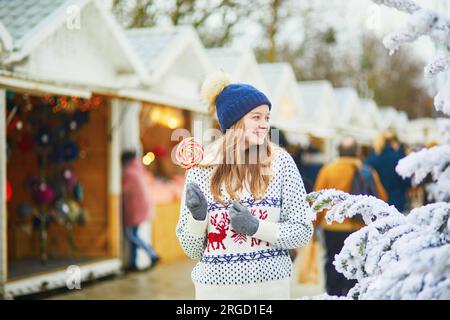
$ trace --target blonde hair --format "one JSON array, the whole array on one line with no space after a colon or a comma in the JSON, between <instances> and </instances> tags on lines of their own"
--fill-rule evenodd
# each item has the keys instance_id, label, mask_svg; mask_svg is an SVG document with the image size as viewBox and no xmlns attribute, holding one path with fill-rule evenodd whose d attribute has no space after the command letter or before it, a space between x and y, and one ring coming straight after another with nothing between
<instances>
[{"instance_id":1,"label":"blonde hair","mask_svg":"<svg viewBox=\"0 0 450 320\"><path fill-rule=\"evenodd\" d=\"M224 185L226 192L230 195L231 199L239 201L240 199L239 193L243 192L244 184L248 185L249 191L254 199L261 199L267 191L272 175L272 169L271 165L274 152L279 147L273 144L268 137L263 144L259 146L253 146L243 150L244 130L244 121L241 119L229 129L231 130L227 130L221 142L218 155L219 163L213 164L215 168L211 176L210 187L214 200L219 203L225 204L222 192L222 185ZM209 164L201 165L203 167L213 166Z\"/></svg>"},{"instance_id":2,"label":"blonde hair","mask_svg":"<svg viewBox=\"0 0 450 320\"><path fill-rule=\"evenodd\" d=\"M211 192L215 201L225 205L222 192L222 185L233 200L240 200L239 193L243 191L244 184L247 184L254 199L261 199L267 191L272 176L271 171L271 166L274 150L279 147L272 143L269 137L266 137L265 142L259 146L252 146L246 149L244 147L244 132L245 127L243 117L223 134L220 148L216 157L219 161L215 168L211 177ZM231 82L231 77L222 71L220 71L208 76L202 86L201 92L203 98L208 104L211 113L216 113L216 101L217 97ZM200 166L210 166L208 163Z\"/></svg>"},{"instance_id":3,"label":"blonde hair","mask_svg":"<svg viewBox=\"0 0 450 320\"><path fill-rule=\"evenodd\" d=\"M393 130L389 130L384 132L377 136L373 142L373 148L376 154L379 155L383 150L386 145L386 143L388 143L392 141L397 140L395 132Z\"/></svg>"}]
</instances>

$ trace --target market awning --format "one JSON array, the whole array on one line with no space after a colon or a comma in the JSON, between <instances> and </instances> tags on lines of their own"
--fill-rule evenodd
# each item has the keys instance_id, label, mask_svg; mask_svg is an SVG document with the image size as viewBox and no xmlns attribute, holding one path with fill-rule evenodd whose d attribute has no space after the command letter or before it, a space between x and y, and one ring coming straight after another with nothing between
<instances>
[{"instance_id":1,"label":"market awning","mask_svg":"<svg viewBox=\"0 0 450 320\"><path fill-rule=\"evenodd\" d=\"M2 70L0 70L0 86L8 89L24 91L29 93L42 94L55 94L60 95L75 96L88 99L92 96L92 91L82 87L64 83L58 83L54 81L45 81L41 79L33 78Z\"/></svg>"},{"instance_id":2,"label":"market awning","mask_svg":"<svg viewBox=\"0 0 450 320\"><path fill-rule=\"evenodd\" d=\"M194 101L186 99L182 99L175 97L171 97L157 93L149 91L136 89L126 89L117 91L117 97L132 100L158 104L175 107L180 109L207 114L208 112L206 105L199 101Z\"/></svg>"},{"instance_id":3,"label":"market awning","mask_svg":"<svg viewBox=\"0 0 450 320\"><path fill-rule=\"evenodd\" d=\"M207 114L208 112L207 107L200 101L193 101L186 99L180 99L175 97L171 97L145 90L139 89L123 89L103 87L59 82L52 80L41 79L3 70L0 70L0 86L12 90L18 90L32 94L51 94L71 96L75 96L88 99L94 94L102 95L129 100L165 105L185 110Z\"/></svg>"}]
</instances>

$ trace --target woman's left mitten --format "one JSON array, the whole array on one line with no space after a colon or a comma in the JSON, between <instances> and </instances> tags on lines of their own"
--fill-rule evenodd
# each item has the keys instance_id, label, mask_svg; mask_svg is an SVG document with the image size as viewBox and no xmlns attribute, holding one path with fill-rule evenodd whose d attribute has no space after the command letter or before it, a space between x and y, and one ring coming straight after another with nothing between
<instances>
[{"instance_id":1,"label":"woman's left mitten","mask_svg":"<svg viewBox=\"0 0 450 320\"><path fill-rule=\"evenodd\" d=\"M259 225L259 220L251 215L248 209L239 203L234 201L229 213L230 215L232 228L238 232L249 236L253 236L257 232Z\"/></svg>"}]
</instances>

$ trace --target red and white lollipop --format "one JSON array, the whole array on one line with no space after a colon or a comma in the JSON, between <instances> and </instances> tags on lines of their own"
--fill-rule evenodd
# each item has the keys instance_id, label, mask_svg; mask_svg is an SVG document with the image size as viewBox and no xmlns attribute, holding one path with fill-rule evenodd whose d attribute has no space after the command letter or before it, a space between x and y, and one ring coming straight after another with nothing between
<instances>
[{"instance_id":1,"label":"red and white lollipop","mask_svg":"<svg viewBox=\"0 0 450 320\"><path fill-rule=\"evenodd\" d=\"M196 142L195 142L193 137L184 139L180 142L178 146L176 151L175 158L177 165L184 169L189 169L197 165L203 160L204 154L204 150L203 146Z\"/></svg>"}]
</instances>

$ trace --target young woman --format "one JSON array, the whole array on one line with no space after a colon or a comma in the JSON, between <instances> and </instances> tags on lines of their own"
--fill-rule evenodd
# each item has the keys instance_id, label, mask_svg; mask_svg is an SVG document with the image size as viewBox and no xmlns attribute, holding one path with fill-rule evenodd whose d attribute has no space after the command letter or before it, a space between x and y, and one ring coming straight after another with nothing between
<instances>
[{"instance_id":1,"label":"young woman","mask_svg":"<svg viewBox=\"0 0 450 320\"><path fill-rule=\"evenodd\" d=\"M217 73L206 79L202 89L203 96L216 111L223 136L205 149L205 157L199 166L188 171L182 201L179 220L176 231L182 248L190 258L199 260L192 273L197 299L290 299L290 281L292 265L288 250L306 245L310 240L313 230L308 214L309 207L305 200L306 195L301 177L293 159L288 153L271 142L268 136L271 103L265 95L250 85L242 84L232 84L225 73Z\"/></svg>"}]
</instances>

